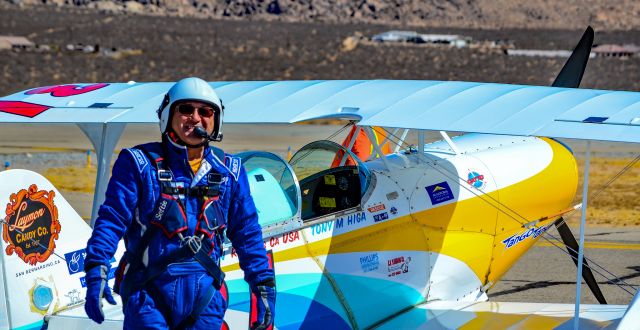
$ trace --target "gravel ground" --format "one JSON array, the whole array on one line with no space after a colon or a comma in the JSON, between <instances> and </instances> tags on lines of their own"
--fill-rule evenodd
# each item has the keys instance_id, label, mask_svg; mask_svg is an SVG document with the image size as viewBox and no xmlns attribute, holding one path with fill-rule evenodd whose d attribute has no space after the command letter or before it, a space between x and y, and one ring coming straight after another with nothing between
<instances>
[{"instance_id":1,"label":"gravel ground","mask_svg":"<svg viewBox=\"0 0 640 330\"><path fill-rule=\"evenodd\" d=\"M0 9L0 31L4 34L23 35L40 44L48 44L57 49L47 53L2 51L0 59L4 79L0 79L0 96L37 86L78 82L159 81L174 81L188 75L200 76L210 80L357 79L418 79L479 81L547 85L553 81L566 59L559 58L537 58L505 56L501 50L459 49L446 47L367 45L361 44L351 51L343 50L343 40L357 33L368 36L392 29L415 29L410 27L377 25L265 22L100 14L78 10L63 11L45 7L32 10ZM457 33L470 36L477 40L510 39L521 49L573 49L583 31L577 30L532 30L514 29L484 30L432 28L429 33ZM584 76L583 87L606 89L640 90L640 56L624 60L613 58L597 58L591 61ZM121 49L128 48L141 50L139 55L112 57L64 50L66 45L78 43ZM596 33L596 43L640 43L640 34L635 30Z\"/></svg>"}]
</instances>

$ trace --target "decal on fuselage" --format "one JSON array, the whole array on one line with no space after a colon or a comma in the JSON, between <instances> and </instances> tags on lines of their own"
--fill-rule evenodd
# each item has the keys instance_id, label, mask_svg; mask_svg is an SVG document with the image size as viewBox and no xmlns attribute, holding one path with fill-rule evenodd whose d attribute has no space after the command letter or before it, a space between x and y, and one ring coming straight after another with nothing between
<instances>
[{"instance_id":1,"label":"decal on fuselage","mask_svg":"<svg viewBox=\"0 0 640 330\"><path fill-rule=\"evenodd\" d=\"M75 274L84 270L84 262L86 255L85 249L81 249L79 250L67 253L64 255L69 273L71 275Z\"/></svg>"},{"instance_id":2,"label":"decal on fuselage","mask_svg":"<svg viewBox=\"0 0 640 330\"><path fill-rule=\"evenodd\" d=\"M379 258L378 253L372 253L364 256L360 257L360 265L363 272L365 273L377 270L379 269Z\"/></svg>"},{"instance_id":3,"label":"decal on fuselage","mask_svg":"<svg viewBox=\"0 0 640 330\"><path fill-rule=\"evenodd\" d=\"M374 220L374 222L380 222L389 219L388 213L386 212L382 212L384 213L376 214L373 216Z\"/></svg>"},{"instance_id":4,"label":"decal on fuselage","mask_svg":"<svg viewBox=\"0 0 640 330\"><path fill-rule=\"evenodd\" d=\"M370 213L374 213L382 211L386 209L386 208L385 204L377 204L372 206L367 208L367 209Z\"/></svg>"},{"instance_id":5,"label":"decal on fuselage","mask_svg":"<svg viewBox=\"0 0 640 330\"><path fill-rule=\"evenodd\" d=\"M43 315L47 314L50 310L50 309L55 310L58 308L59 302L57 290L52 275L47 278L37 278L29 291L30 301L30 307L31 311Z\"/></svg>"},{"instance_id":6,"label":"decal on fuselage","mask_svg":"<svg viewBox=\"0 0 640 330\"><path fill-rule=\"evenodd\" d=\"M336 229L340 229L349 227L366 222L367 218L365 212L358 212L345 216L347 217L341 217L334 220L329 221L313 225L309 228L313 236L323 234L331 231L335 228Z\"/></svg>"},{"instance_id":7,"label":"decal on fuselage","mask_svg":"<svg viewBox=\"0 0 640 330\"><path fill-rule=\"evenodd\" d=\"M388 277L392 277L397 276L401 274L409 272L409 264L411 261L411 257L407 256L407 257L403 256L399 256L387 260Z\"/></svg>"},{"instance_id":8,"label":"decal on fuselage","mask_svg":"<svg viewBox=\"0 0 640 330\"><path fill-rule=\"evenodd\" d=\"M33 265L45 262L54 251L56 247L55 242L58 238L61 228L58 218L58 211L53 201L55 195L53 191L38 190L37 185L33 184L27 189L23 189L16 193L11 195L6 208L6 217L3 226L3 239L8 245L5 251L9 256L14 253L26 263Z\"/></svg>"},{"instance_id":9,"label":"decal on fuselage","mask_svg":"<svg viewBox=\"0 0 640 330\"><path fill-rule=\"evenodd\" d=\"M467 182L470 185L476 188L477 189L482 190L485 186L486 184L484 175L478 173L478 172L470 170L467 177L468 177Z\"/></svg>"},{"instance_id":10,"label":"decal on fuselage","mask_svg":"<svg viewBox=\"0 0 640 330\"><path fill-rule=\"evenodd\" d=\"M432 205L436 205L454 199L454 195L448 183L446 181L431 185L426 187L427 192L431 201Z\"/></svg>"},{"instance_id":11,"label":"decal on fuselage","mask_svg":"<svg viewBox=\"0 0 640 330\"><path fill-rule=\"evenodd\" d=\"M521 233L515 234L504 240L502 242L505 246L506 250L518 244L528 238L535 239L546 231L553 223L545 226L539 227L533 227Z\"/></svg>"}]
</instances>

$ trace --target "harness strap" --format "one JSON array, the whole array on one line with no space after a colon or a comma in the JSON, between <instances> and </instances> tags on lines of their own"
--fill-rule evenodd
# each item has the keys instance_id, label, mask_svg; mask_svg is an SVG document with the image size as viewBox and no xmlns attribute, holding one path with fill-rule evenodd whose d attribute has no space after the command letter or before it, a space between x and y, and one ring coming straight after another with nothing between
<instances>
[{"instance_id":1,"label":"harness strap","mask_svg":"<svg viewBox=\"0 0 640 330\"><path fill-rule=\"evenodd\" d=\"M181 195L212 198L219 195L219 184L212 186L206 186L184 187L179 187L162 183L162 193L170 195Z\"/></svg>"},{"instance_id":2,"label":"harness strap","mask_svg":"<svg viewBox=\"0 0 640 330\"><path fill-rule=\"evenodd\" d=\"M194 307L188 319L195 320L206 306L215 292L214 287L217 291L222 287L225 275L217 263L210 257L214 244L203 244L198 240L197 246L193 246L193 241L188 241L179 249L165 257L161 263L151 267L145 267L142 261L144 253L152 239L160 230L154 226L149 226L141 238L135 251L126 251L123 257L129 264L128 273L132 274L121 283L119 291L123 299L124 306L135 287L145 287L155 278L164 272L171 263L194 259L198 262L213 279L213 284L205 293ZM218 195L222 177L218 174L209 174L208 179L209 186L177 187L173 181L173 176L169 169L164 166L164 158L156 152L142 148L136 148L146 156L156 168L159 175L158 179L163 193L171 195L182 195L199 196L212 198ZM142 283L134 283L133 275L145 268ZM218 244L222 242L219 231L216 235Z\"/></svg>"},{"instance_id":3,"label":"harness strap","mask_svg":"<svg viewBox=\"0 0 640 330\"><path fill-rule=\"evenodd\" d=\"M140 285L145 285L158 276L166 271L169 265L178 262L189 260L192 258L196 260L213 279L213 285L218 291L222 286L225 275L220 268L209 255L208 245L201 245L201 248L195 251L186 244L183 247L166 256L163 262L152 267L147 268L144 277L146 280Z\"/></svg>"}]
</instances>

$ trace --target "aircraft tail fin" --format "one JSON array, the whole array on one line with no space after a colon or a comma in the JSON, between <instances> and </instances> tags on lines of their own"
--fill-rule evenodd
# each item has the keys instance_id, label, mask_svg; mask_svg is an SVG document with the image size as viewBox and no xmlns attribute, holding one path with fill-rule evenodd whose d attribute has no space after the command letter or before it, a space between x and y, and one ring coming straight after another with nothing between
<instances>
[{"instance_id":1,"label":"aircraft tail fin","mask_svg":"<svg viewBox=\"0 0 640 330\"><path fill-rule=\"evenodd\" d=\"M47 179L37 173L25 170L10 170L0 172L0 205L5 206L2 223L1 277L0 294L0 329L41 329L45 316L84 304L85 289L84 279L84 260L86 243L91 234L91 229Z\"/></svg>"},{"instance_id":2,"label":"aircraft tail fin","mask_svg":"<svg viewBox=\"0 0 640 330\"><path fill-rule=\"evenodd\" d=\"M574 50L551 86L555 87L578 88L584 73L588 60L590 56L594 38L594 30L589 26L588 26Z\"/></svg>"}]
</instances>

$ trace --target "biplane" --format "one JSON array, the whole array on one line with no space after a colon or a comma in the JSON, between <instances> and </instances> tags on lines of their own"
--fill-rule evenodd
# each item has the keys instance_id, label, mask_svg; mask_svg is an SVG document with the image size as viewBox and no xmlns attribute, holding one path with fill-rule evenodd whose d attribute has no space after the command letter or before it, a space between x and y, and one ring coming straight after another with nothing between
<instances>
[{"instance_id":1,"label":"biplane","mask_svg":"<svg viewBox=\"0 0 640 330\"><path fill-rule=\"evenodd\" d=\"M578 89L593 40L593 31L588 29L552 87L471 82L372 80L330 81L251 81L210 83L225 102L224 123L295 123L318 119L341 119L356 126L343 144L327 140L314 141L301 148L288 160L270 152L254 151L241 153L258 211L265 243L276 274L278 292L276 329L518 328L636 328L640 310L638 294L628 306L489 302L487 293L519 258L555 225L562 234L568 231L561 217L578 206L572 205L579 179L575 156L558 138L640 143L640 93L619 91ZM0 327L12 329L109 328L121 326L122 315L117 306L107 310L107 321L99 326L84 316L83 252L91 230L47 179L26 169L0 172L0 204L7 206L3 224ZM156 109L172 83L144 83L131 82L59 85L30 89L0 98L0 123L76 123L92 142L99 158L93 217L103 198L114 147L126 125L157 122ZM220 264L227 275L225 288L230 306L224 321L229 329L247 328L253 305L234 250L229 245ZM578 267L578 283L583 275L598 300L606 302L584 260L582 248L569 232L559 244L566 245ZM354 154L353 146L363 134L369 141L368 157ZM442 141L425 143L425 131L441 132ZM417 134L417 144L406 145L408 132ZM122 247L113 262L113 269L122 253ZM466 133L452 138L447 132Z\"/></svg>"}]
</instances>

